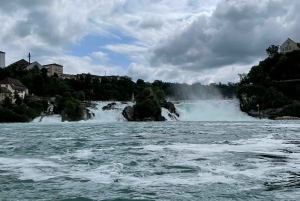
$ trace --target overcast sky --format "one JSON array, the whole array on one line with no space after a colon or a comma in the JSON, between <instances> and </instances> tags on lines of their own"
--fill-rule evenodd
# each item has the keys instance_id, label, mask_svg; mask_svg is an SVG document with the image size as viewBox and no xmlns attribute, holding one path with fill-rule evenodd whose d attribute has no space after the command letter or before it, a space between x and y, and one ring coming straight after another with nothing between
<instances>
[{"instance_id":1,"label":"overcast sky","mask_svg":"<svg viewBox=\"0 0 300 201\"><path fill-rule=\"evenodd\" d=\"M225 83L238 81L238 73L248 72L251 67L267 56L265 50L270 45L281 45L288 37L300 43L300 0L294 0L83 0L0 0L0 51L6 52L6 66L20 59L26 59L29 52L32 56L31 61L37 61L43 65L51 63L57 63L64 66L64 73L70 74L87 73L102 75L126 75L132 77L134 81L139 78L152 82L157 79L171 82L190 83L200 82L206 84L213 82L220 82Z\"/></svg>"}]
</instances>

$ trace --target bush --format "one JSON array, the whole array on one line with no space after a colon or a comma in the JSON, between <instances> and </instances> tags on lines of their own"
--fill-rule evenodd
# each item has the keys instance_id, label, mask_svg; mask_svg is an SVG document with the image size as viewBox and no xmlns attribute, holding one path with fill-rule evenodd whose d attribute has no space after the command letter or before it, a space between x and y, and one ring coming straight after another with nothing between
<instances>
[{"instance_id":1,"label":"bush","mask_svg":"<svg viewBox=\"0 0 300 201\"><path fill-rule=\"evenodd\" d=\"M5 98L2 103L2 107L7 108L11 108L12 106L12 101L10 97L5 97Z\"/></svg>"},{"instance_id":2,"label":"bush","mask_svg":"<svg viewBox=\"0 0 300 201\"><path fill-rule=\"evenodd\" d=\"M6 108L0 108L0 122L12 122L10 123L19 122L29 122L29 118L26 115L22 114L24 115L19 115L10 110Z\"/></svg>"},{"instance_id":3,"label":"bush","mask_svg":"<svg viewBox=\"0 0 300 201\"><path fill-rule=\"evenodd\" d=\"M158 119L161 114L161 107L158 101L156 101L152 99L146 99L146 100L139 102L135 106L138 112L142 118L155 117L156 120L158 120Z\"/></svg>"}]
</instances>

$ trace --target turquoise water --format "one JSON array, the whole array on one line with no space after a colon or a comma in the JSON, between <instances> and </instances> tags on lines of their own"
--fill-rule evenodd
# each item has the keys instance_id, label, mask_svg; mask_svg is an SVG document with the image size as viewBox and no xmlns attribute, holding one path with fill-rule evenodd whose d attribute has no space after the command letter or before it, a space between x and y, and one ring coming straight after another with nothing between
<instances>
[{"instance_id":1,"label":"turquoise water","mask_svg":"<svg viewBox=\"0 0 300 201\"><path fill-rule=\"evenodd\" d=\"M84 200L300 200L300 126L299 122L270 121L228 122L176 122L157 122L137 123L121 122L101 123L97 122L24 124L0 124L0 200L49 200L64 201L71 200L75 201Z\"/></svg>"}]
</instances>

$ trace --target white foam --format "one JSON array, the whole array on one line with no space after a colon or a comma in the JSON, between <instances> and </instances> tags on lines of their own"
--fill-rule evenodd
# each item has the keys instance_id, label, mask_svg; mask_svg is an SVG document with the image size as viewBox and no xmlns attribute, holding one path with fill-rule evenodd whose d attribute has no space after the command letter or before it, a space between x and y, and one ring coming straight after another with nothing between
<instances>
[{"instance_id":1,"label":"white foam","mask_svg":"<svg viewBox=\"0 0 300 201\"><path fill-rule=\"evenodd\" d=\"M90 111L95 114L95 117L90 121L103 122L122 122L127 120L123 117L122 112L125 107L130 105L134 105L130 102L129 102L126 104L124 104L120 102L113 102L117 105L114 105L114 109L110 110L102 110L103 107L108 105L109 103L113 103L111 102L96 102L97 104L97 108L99 109L90 108Z\"/></svg>"},{"instance_id":2,"label":"white foam","mask_svg":"<svg viewBox=\"0 0 300 201\"><path fill-rule=\"evenodd\" d=\"M56 177L58 176L55 170L53 169L61 167L61 165L55 163L50 161L40 160L42 159L21 158L6 158L0 157L0 168L5 170L12 171L19 175L19 179L22 180L29 180L40 181L45 180ZM45 169L45 171L42 170Z\"/></svg>"},{"instance_id":3,"label":"white foam","mask_svg":"<svg viewBox=\"0 0 300 201\"><path fill-rule=\"evenodd\" d=\"M235 100L206 100L192 101L186 101L182 103L176 104L176 111L180 114L179 120L184 121L251 121L255 120L255 119L240 111L239 104L239 100L233 99Z\"/></svg>"},{"instance_id":4,"label":"white foam","mask_svg":"<svg viewBox=\"0 0 300 201\"><path fill-rule=\"evenodd\" d=\"M166 108L162 108L162 113L161 113L163 117L166 117L164 118L168 121L174 121L178 120L178 117L174 114L170 113Z\"/></svg>"},{"instance_id":5,"label":"white foam","mask_svg":"<svg viewBox=\"0 0 300 201\"><path fill-rule=\"evenodd\" d=\"M58 123L62 122L62 119L60 115L50 115L48 116L40 116L36 118L31 122L35 123Z\"/></svg>"}]
</instances>

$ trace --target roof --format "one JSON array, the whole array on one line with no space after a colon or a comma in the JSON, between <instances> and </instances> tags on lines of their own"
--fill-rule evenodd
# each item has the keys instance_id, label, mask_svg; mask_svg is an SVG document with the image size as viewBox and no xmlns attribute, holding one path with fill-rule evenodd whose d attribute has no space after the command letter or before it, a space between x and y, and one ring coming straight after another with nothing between
<instances>
[{"instance_id":1,"label":"roof","mask_svg":"<svg viewBox=\"0 0 300 201\"><path fill-rule=\"evenodd\" d=\"M20 65L21 67L28 66L30 63L27 61L23 59L20 60L9 65L9 66L16 65Z\"/></svg>"},{"instance_id":2,"label":"roof","mask_svg":"<svg viewBox=\"0 0 300 201\"><path fill-rule=\"evenodd\" d=\"M0 81L0 84L10 84L14 90L24 90L28 88L19 81L19 80L7 77L8 78L3 79L5 80Z\"/></svg>"},{"instance_id":3,"label":"roof","mask_svg":"<svg viewBox=\"0 0 300 201\"><path fill-rule=\"evenodd\" d=\"M0 51L0 53L4 53L5 55L5 52Z\"/></svg>"},{"instance_id":4,"label":"roof","mask_svg":"<svg viewBox=\"0 0 300 201\"><path fill-rule=\"evenodd\" d=\"M64 67L62 65L54 63L51 64L48 64L43 66L48 66L52 65Z\"/></svg>"}]
</instances>

